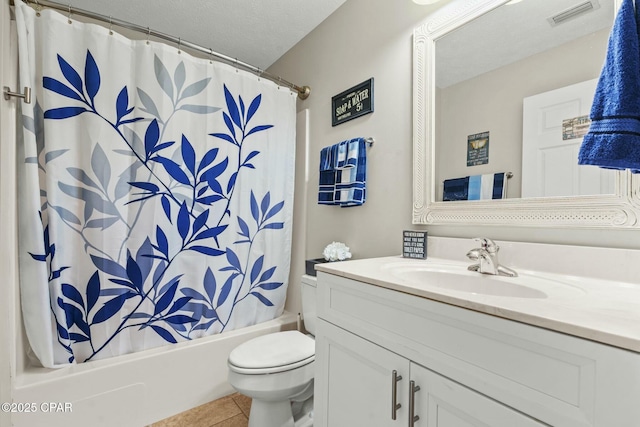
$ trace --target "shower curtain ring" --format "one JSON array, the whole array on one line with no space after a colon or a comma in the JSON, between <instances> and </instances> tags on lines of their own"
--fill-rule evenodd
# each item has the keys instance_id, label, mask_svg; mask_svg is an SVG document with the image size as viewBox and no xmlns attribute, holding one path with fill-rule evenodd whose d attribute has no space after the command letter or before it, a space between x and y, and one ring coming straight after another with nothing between
<instances>
[{"instance_id":1,"label":"shower curtain ring","mask_svg":"<svg viewBox=\"0 0 640 427\"><path fill-rule=\"evenodd\" d=\"M147 37L146 44L149 45L150 43L150 27L147 27Z\"/></svg>"},{"instance_id":2,"label":"shower curtain ring","mask_svg":"<svg viewBox=\"0 0 640 427\"><path fill-rule=\"evenodd\" d=\"M178 43L178 54L181 54L181 38L179 38Z\"/></svg>"},{"instance_id":3,"label":"shower curtain ring","mask_svg":"<svg viewBox=\"0 0 640 427\"><path fill-rule=\"evenodd\" d=\"M109 34L112 35L113 35L112 27L113 25L112 20L112 16L110 16L109 19Z\"/></svg>"},{"instance_id":4,"label":"shower curtain ring","mask_svg":"<svg viewBox=\"0 0 640 427\"><path fill-rule=\"evenodd\" d=\"M238 60L236 56L235 61L235 65L236 73L238 73Z\"/></svg>"},{"instance_id":5,"label":"shower curtain ring","mask_svg":"<svg viewBox=\"0 0 640 427\"><path fill-rule=\"evenodd\" d=\"M36 16L39 17L41 16L40 11L42 10L42 6L39 4L38 0L35 0L36 8L35 6Z\"/></svg>"},{"instance_id":6,"label":"shower curtain ring","mask_svg":"<svg viewBox=\"0 0 640 427\"><path fill-rule=\"evenodd\" d=\"M72 13L71 6L69 3L68 8L68 24L72 24L71 15Z\"/></svg>"},{"instance_id":7,"label":"shower curtain ring","mask_svg":"<svg viewBox=\"0 0 640 427\"><path fill-rule=\"evenodd\" d=\"M210 60L210 64L214 64L213 63L214 52L212 48L209 48L210 52L210 56L211 56Z\"/></svg>"}]
</instances>

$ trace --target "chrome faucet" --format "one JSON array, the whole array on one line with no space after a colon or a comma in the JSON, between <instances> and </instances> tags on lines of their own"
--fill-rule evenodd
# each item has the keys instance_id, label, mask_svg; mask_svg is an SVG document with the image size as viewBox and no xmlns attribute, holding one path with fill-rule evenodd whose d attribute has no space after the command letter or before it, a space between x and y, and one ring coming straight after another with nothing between
<instances>
[{"instance_id":1,"label":"chrome faucet","mask_svg":"<svg viewBox=\"0 0 640 427\"><path fill-rule=\"evenodd\" d=\"M473 240L480 241L480 247L470 250L466 255L471 261L477 261L479 262L468 267L468 270L472 271L476 271L483 274L497 275L513 277L517 277L517 273L511 269L500 265L498 259L499 246L489 238L476 238Z\"/></svg>"}]
</instances>

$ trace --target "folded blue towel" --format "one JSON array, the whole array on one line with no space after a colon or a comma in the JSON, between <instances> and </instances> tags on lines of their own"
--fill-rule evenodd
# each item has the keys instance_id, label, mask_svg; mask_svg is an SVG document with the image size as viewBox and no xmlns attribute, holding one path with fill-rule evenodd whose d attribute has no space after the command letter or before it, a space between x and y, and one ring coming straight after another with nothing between
<instances>
[{"instance_id":1,"label":"folded blue towel","mask_svg":"<svg viewBox=\"0 0 640 427\"><path fill-rule=\"evenodd\" d=\"M364 138L355 138L349 141L345 141L339 144L338 155L340 158L339 167L337 168L335 201L339 203L341 207L359 206L366 202L366 144ZM344 149L344 160L340 153Z\"/></svg>"},{"instance_id":2,"label":"folded blue towel","mask_svg":"<svg viewBox=\"0 0 640 427\"><path fill-rule=\"evenodd\" d=\"M336 172L335 167L335 160L337 157L337 145L326 147L321 150L320 158L319 177L319 184L318 203L323 204L332 205L336 204L334 200Z\"/></svg>"},{"instance_id":3,"label":"folded blue towel","mask_svg":"<svg viewBox=\"0 0 640 427\"><path fill-rule=\"evenodd\" d=\"M584 137L578 158L578 163L584 165L594 165L611 169L630 169L635 173L640 172L640 11L635 9L633 0L623 0L610 35L607 54L596 90L590 116L592 121L589 131Z\"/></svg>"},{"instance_id":4,"label":"folded blue towel","mask_svg":"<svg viewBox=\"0 0 640 427\"><path fill-rule=\"evenodd\" d=\"M344 167L346 163L348 147L349 141L343 141L337 144L336 143L337 149L337 156L335 159L335 169L339 169Z\"/></svg>"},{"instance_id":5,"label":"folded blue towel","mask_svg":"<svg viewBox=\"0 0 640 427\"><path fill-rule=\"evenodd\" d=\"M322 149L320 156L320 165L319 184L318 203L328 205L338 205L342 207L360 206L366 201L366 144L363 138L354 138Z\"/></svg>"},{"instance_id":6,"label":"folded blue towel","mask_svg":"<svg viewBox=\"0 0 640 427\"><path fill-rule=\"evenodd\" d=\"M347 150L346 158L344 167L347 168L352 167L356 167L360 164L366 164L366 144L364 138L357 138L350 141L348 145ZM365 153L361 156L361 153Z\"/></svg>"},{"instance_id":7,"label":"folded blue towel","mask_svg":"<svg viewBox=\"0 0 640 427\"><path fill-rule=\"evenodd\" d=\"M506 187L505 172L500 173L476 175L461 178L449 179L444 181L443 201L480 200L501 199L506 197Z\"/></svg>"},{"instance_id":8,"label":"folded blue towel","mask_svg":"<svg viewBox=\"0 0 640 427\"><path fill-rule=\"evenodd\" d=\"M334 146L330 146L322 149L320 159L320 165L319 169L322 173L322 171L332 171L335 169L334 160L334 155L332 151L334 148Z\"/></svg>"}]
</instances>

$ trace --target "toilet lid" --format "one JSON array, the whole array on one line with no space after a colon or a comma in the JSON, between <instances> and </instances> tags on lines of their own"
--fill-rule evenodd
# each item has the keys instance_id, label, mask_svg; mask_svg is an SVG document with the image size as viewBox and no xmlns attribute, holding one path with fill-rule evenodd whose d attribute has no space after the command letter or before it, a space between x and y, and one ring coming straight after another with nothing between
<instances>
[{"instance_id":1,"label":"toilet lid","mask_svg":"<svg viewBox=\"0 0 640 427\"><path fill-rule=\"evenodd\" d=\"M229 359L229 363L239 368L252 369L259 369L279 367L295 364L306 359L312 358L315 354L315 341L311 338L297 331L285 331L265 335L252 339L235 348L230 354Z\"/></svg>"}]
</instances>

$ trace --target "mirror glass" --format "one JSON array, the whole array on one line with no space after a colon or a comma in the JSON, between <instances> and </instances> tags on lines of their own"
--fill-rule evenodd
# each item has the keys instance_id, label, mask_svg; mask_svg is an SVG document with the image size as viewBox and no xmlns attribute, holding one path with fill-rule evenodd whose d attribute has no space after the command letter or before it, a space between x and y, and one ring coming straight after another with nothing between
<instances>
[{"instance_id":1,"label":"mirror glass","mask_svg":"<svg viewBox=\"0 0 640 427\"><path fill-rule=\"evenodd\" d=\"M503 3L434 39L435 75L435 98L433 116L433 201L507 198L512 199L540 197L581 196L616 193L616 172L589 166L577 166L577 157L582 135L589 127L588 117L595 88L605 57L608 39L616 9L615 0L520 0ZM481 196L471 194L472 185L464 181L465 192L459 193L459 178L481 179ZM496 174L504 173L505 189L500 186ZM492 184L486 182L485 177L496 177ZM505 192L498 198L496 188Z\"/></svg>"},{"instance_id":2,"label":"mirror glass","mask_svg":"<svg viewBox=\"0 0 640 427\"><path fill-rule=\"evenodd\" d=\"M605 228L640 229L640 177L625 171L606 171L590 166L577 166L577 153L582 133L589 128L583 117L589 114L593 88L603 64L611 25L622 0L450 0L414 30L413 73L413 224L579 228L601 229ZM455 185L466 189L465 197L443 201L444 180L449 184L447 194L455 194ZM528 144L527 140L551 133L555 140ZM500 181L510 171L513 176L507 182L506 198Z\"/></svg>"}]
</instances>

